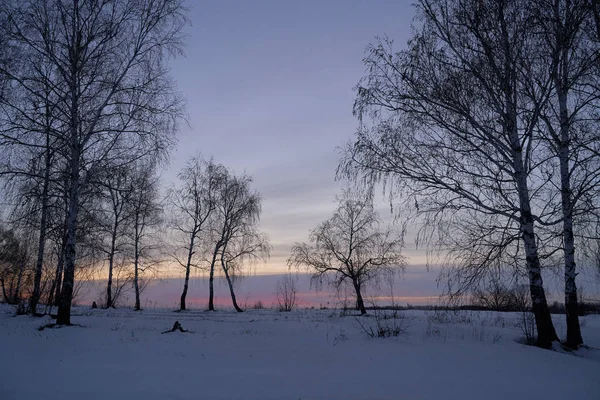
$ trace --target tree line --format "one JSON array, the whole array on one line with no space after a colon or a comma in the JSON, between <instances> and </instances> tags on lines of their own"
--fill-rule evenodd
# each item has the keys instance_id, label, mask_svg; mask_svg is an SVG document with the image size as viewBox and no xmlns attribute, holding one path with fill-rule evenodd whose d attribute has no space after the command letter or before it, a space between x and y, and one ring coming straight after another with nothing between
<instances>
[{"instance_id":1,"label":"tree line","mask_svg":"<svg viewBox=\"0 0 600 400\"><path fill-rule=\"evenodd\" d=\"M92 262L97 244L94 237L99 231L94 221L108 204L98 200L104 196L112 197L113 210L123 211L122 188L114 188L113 184L126 184L122 176L126 169L139 172L135 180L151 180L152 173L140 171L151 170L163 161L174 142L174 136L181 114L182 99L175 90L166 65L167 57L181 52L184 18L181 1L134 1L104 2L79 0L57 1L3 1L0 11L2 41L0 71L2 77L1 116L2 164L0 168L11 189L4 194L6 202L16 204L11 213L23 236L21 240L30 249L29 241L37 241L32 289L29 298L29 311L36 314L40 298L46 248L51 239L57 259L55 280L59 324L70 324L70 310L75 288L76 265L85 260ZM111 264L115 262L116 242L109 251ZM112 232L118 231L120 221L112 222ZM87 241L91 246L80 246Z\"/></svg>"}]
</instances>

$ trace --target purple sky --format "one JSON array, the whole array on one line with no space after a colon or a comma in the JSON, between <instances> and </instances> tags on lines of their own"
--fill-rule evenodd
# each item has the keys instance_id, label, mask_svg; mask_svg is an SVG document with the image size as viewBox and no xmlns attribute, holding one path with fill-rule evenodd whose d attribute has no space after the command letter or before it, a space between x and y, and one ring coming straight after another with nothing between
<instances>
[{"instance_id":1,"label":"purple sky","mask_svg":"<svg viewBox=\"0 0 600 400\"><path fill-rule=\"evenodd\" d=\"M363 294L367 304L389 305L393 297L394 304L405 306L408 303L415 305L436 304L439 298L439 291L430 284L435 276L422 271L409 272L397 278L391 288L389 284L383 283L378 287L368 286ZM283 276L279 274L272 275L254 275L246 276L236 283L236 297L239 305L246 309L261 301L265 307L277 306L277 283ZM183 284L183 278L170 278L152 281L140 296L143 308L161 307L178 308ZM310 285L309 275L305 273L294 274L297 278L297 301L299 306L304 307L315 306L338 307L342 305L343 293L338 297L331 287L325 285L317 290ZM206 309L208 301L208 279L195 276L190 281L186 302L189 308ZM79 304L89 304L93 301L100 301L105 291L106 280L86 281L86 286L81 290L78 300ZM218 308L233 308L228 288L224 279L217 279L215 286L215 303ZM133 304L134 294L132 288L127 286L119 300L119 306L129 306ZM348 305L354 302L354 293L349 291L345 297Z\"/></svg>"},{"instance_id":2,"label":"purple sky","mask_svg":"<svg viewBox=\"0 0 600 400\"><path fill-rule=\"evenodd\" d=\"M307 240L309 230L330 216L335 207L334 198L341 186L333 180L339 156L337 148L352 138L358 123L351 112L355 95L353 88L366 73L362 60L366 46L377 36L388 36L394 39L398 50L409 40L414 11L410 1L398 0L345 1L341 0L313 1L237 1L222 0L218 1L188 1L190 25L186 56L173 62L173 74L187 100L190 127L183 126L170 168L164 174L165 181L172 181L187 159L198 152L240 172L246 171L255 178L255 187L263 197L262 229L269 234L274 249L269 263L252 267L258 276L241 282L240 298L263 299L268 303L274 289L272 279L260 275L287 272L285 261L294 242ZM436 285L437 271L425 271L423 251L416 249L409 235L405 252L409 257L407 271L395 286L396 296L413 296L416 304L427 302L416 299L439 294L441 290ZM156 287L153 293L166 301L177 301L183 280L175 279ZM191 296L200 298L200 304L204 304L206 294L201 282ZM382 203L382 217L390 218L389 208ZM553 287L558 287L560 279L551 279Z\"/></svg>"},{"instance_id":3,"label":"purple sky","mask_svg":"<svg viewBox=\"0 0 600 400\"><path fill-rule=\"evenodd\" d=\"M271 260L264 268L272 272L285 270L284 262L294 241L306 241L309 230L328 217L335 207L334 196L340 189L333 177L338 159L337 146L343 145L354 133L357 123L352 114L353 88L365 72L361 61L366 47L376 36L389 35L401 46L409 37L413 8L408 1L189 1L191 19L186 57L173 62L173 74L187 99L191 128L183 127L171 167L164 177L170 181L189 157L199 152L240 172L245 171L255 177L255 187L263 197L263 212L261 226L270 236L274 249Z\"/></svg>"},{"instance_id":4,"label":"purple sky","mask_svg":"<svg viewBox=\"0 0 600 400\"><path fill-rule=\"evenodd\" d=\"M408 303L416 305L438 304L440 291L434 283L440 270L428 271L424 268L415 266L396 278L391 288L389 284L383 283L378 287L367 286L363 294L368 304L388 305L392 296L395 304L404 306ZM276 292L277 282L282 278L282 274L269 274L265 275L248 275L235 283L238 304L244 308L250 308L260 300L266 308L276 306ZM141 296L142 307L147 308L159 307L178 308L183 284L183 276L151 281ZM337 297L330 287L324 286L317 291L315 287L311 287L308 273L293 273L297 277L298 305L302 307L341 307L343 296ZM189 308L206 309L208 300L208 280L198 275L193 271L186 302ZM76 302L80 304L89 304L93 301L99 301L104 296L106 281L104 280L85 281ZM562 280L559 273L546 273L545 284L549 301L563 301L562 296L563 291ZM232 304L228 288L224 279L218 278L215 285L215 303L219 309L232 309ZM585 284L580 285L586 299L597 299L600 292L600 282L586 275ZM132 288L127 285L120 300L119 306L132 306L134 297ZM348 292L347 301L352 302L353 294Z\"/></svg>"}]
</instances>

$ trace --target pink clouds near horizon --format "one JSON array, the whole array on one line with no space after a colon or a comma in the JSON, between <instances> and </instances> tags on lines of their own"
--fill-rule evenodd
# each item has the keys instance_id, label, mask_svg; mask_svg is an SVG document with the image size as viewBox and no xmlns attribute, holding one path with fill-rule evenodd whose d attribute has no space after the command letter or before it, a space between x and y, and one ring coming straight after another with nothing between
<instances>
[{"instance_id":1,"label":"pink clouds near horizon","mask_svg":"<svg viewBox=\"0 0 600 400\"><path fill-rule=\"evenodd\" d=\"M416 305L436 304L441 293L435 283L436 273L415 271L403 279L396 279L393 285L382 285L378 288L367 286L364 295L366 302L386 305L392 302L399 305L411 304ZM238 304L243 308L250 308L261 302L264 307L272 307L277 305L277 283L284 274L274 274L270 275L253 275L244 277L235 282L235 293ZM332 288L325 284L318 288L311 284L309 273L297 274L297 304L301 307L331 307L350 306L355 301L352 293L337 292ZM178 307L183 286L183 278L171 277L150 282L141 296L142 305L149 307ZM203 277L192 277L190 281L186 301L188 308L203 309L208 305L208 280ZM105 281L93 281L83 290L78 301L82 304L90 304L101 299L105 289ZM229 308L232 304L228 286L223 279L216 279L215 284L215 306ZM133 302L133 291L127 287L120 301L120 306L130 306Z\"/></svg>"}]
</instances>

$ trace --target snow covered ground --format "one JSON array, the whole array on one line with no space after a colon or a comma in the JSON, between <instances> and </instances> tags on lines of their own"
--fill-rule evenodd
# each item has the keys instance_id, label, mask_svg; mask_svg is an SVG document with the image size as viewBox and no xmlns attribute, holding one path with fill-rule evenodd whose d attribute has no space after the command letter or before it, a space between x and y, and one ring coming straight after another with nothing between
<instances>
[{"instance_id":1,"label":"snow covered ground","mask_svg":"<svg viewBox=\"0 0 600 400\"><path fill-rule=\"evenodd\" d=\"M571 353L544 350L520 344L521 331L516 325L519 314L465 311L451 312L401 311L398 319L380 319L381 324L400 325L407 330L398 337L369 338L354 317L335 310L302 310L286 313L269 310L249 310L245 313L190 311L181 313L151 309L136 313L129 310L92 310L86 307L75 308L73 322L82 326L37 330L40 326L52 322L48 317L13 316L12 307L0 305L0 400L51 399L104 399L368 399L600 399L600 314L582 317L584 337L590 348ZM192 333L161 333L171 328L176 320ZM365 328L376 327L376 317L359 317ZM556 315L555 321L560 334L564 335L564 316Z\"/></svg>"}]
</instances>

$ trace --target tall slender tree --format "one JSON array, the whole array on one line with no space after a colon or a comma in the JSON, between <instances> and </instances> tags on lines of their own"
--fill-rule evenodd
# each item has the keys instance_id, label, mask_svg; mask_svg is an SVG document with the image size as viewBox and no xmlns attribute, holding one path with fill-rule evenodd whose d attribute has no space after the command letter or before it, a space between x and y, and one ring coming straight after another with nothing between
<instances>
[{"instance_id":1,"label":"tall slender tree","mask_svg":"<svg viewBox=\"0 0 600 400\"><path fill-rule=\"evenodd\" d=\"M133 172L131 166L108 169L99 180L98 185L102 190L100 217L99 223L104 229L105 237L108 238L108 244L101 249L106 253L108 262L108 277L107 282L105 307L108 308L114 307L113 290L113 276L116 262L120 254L124 258L125 250L123 247L125 243L125 236L132 218L130 210L128 206L130 202L130 198L133 194L132 176ZM100 243L103 238L99 238Z\"/></svg>"},{"instance_id":2,"label":"tall slender tree","mask_svg":"<svg viewBox=\"0 0 600 400\"><path fill-rule=\"evenodd\" d=\"M530 13L539 38L535 42L542 71L550 66L549 74L552 81L551 95L541 113L542 125L539 132L546 139L549 152L557 161L556 172L552 171L554 166L550 165L545 168L558 177L558 182L552 186L558 194L557 214L546 225L557 224L564 259L565 299L567 326L566 344L574 348L583 343L578 316L576 276L576 233L577 223L583 229L589 219L589 214L595 212L597 207L594 200L600 180L600 163L597 158L600 153L600 137L595 126L599 122L600 100L600 48L594 38L595 34L593 13L587 0L538 0L530 3ZM533 95L531 100L541 103L545 100Z\"/></svg>"},{"instance_id":3,"label":"tall slender tree","mask_svg":"<svg viewBox=\"0 0 600 400\"><path fill-rule=\"evenodd\" d=\"M211 161L206 162L197 156L191 159L178 175L180 185L171 189L169 197L174 213L174 218L170 221L181 242L175 245L174 258L185 270L184 285L180 301L180 310L185 310L190 275L192 268L199 266L198 253L203 239L202 234L206 233L209 220L215 210L217 192L225 179L226 171L223 166L215 164Z\"/></svg>"},{"instance_id":4,"label":"tall slender tree","mask_svg":"<svg viewBox=\"0 0 600 400\"><path fill-rule=\"evenodd\" d=\"M163 210L159 200L158 181L156 174L156 163L138 163L134 171L131 190L133 195L129 197L129 207L132 218L130 239L133 243L133 266L134 270L133 283L135 298L134 310L141 310L140 294L145 285L140 282L140 275L159 262L154 256L155 251L161 248L152 231L163 224Z\"/></svg>"},{"instance_id":5,"label":"tall slender tree","mask_svg":"<svg viewBox=\"0 0 600 400\"><path fill-rule=\"evenodd\" d=\"M261 198L257 192L252 191L251 186L252 178L246 175L238 176L230 174L221 186L216 199L216 211L213 221L213 235L216 239L213 251L209 280L210 289L209 298L209 310L214 310L213 298L214 294L213 287L215 267L215 263L219 260L229 288L230 294L234 308L239 312L243 311L237 303L234 287L234 279L241 277L243 265L247 262L259 259L267 259L270 252L270 245L267 237L257 229L261 211Z\"/></svg>"}]
</instances>

